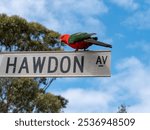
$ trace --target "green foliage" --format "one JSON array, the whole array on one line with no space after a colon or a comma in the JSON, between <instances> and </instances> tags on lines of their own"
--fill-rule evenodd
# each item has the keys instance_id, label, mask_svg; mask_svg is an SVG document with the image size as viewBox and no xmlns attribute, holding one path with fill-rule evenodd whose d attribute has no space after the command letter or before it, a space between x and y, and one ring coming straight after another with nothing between
<instances>
[{"instance_id":1,"label":"green foliage","mask_svg":"<svg viewBox=\"0 0 150 130\"><path fill-rule=\"evenodd\" d=\"M38 23L34 22L28 22L24 19L18 16L10 16L10 17L4 14L0 14L0 40L1 50L4 49L10 51L46 51L55 50L59 50L61 46L57 41L58 41L57 38L61 35L57 32L52 31L54 30L50 30Z\"/></svg>"},{"instance_id":2,"label":"green foliage","mask_svg":"<svg viewBox=\"0 0 150 130\"><path fill-rule=\"evenodd\" d=\"M39 94L37 102L37 104L36 104L38 109L37 112L50 112L57 113L61 111L61 109L59 109L63 106L64 108L68 102L68 101L63 98L60 96L55 96L55 97L50 93L45 93L47 94L40 93L42 94Z\"/></svg>"},{"instance_id":3,"label":"green foliage","mask_svg":"<svg viewBox=\"0 0 150 130\"><path fill-rule=\"evenodd\" d=\"M50 93L46 93L40 90L36 80L35 81L31 78L1 78L0 81L0 112L61 112L61 109L66 107L66 105L68 101L62 97L60 96L54 96L54 95Z\"/></svg>"},{"instance_id":4,"label":"green foliage","mask_svg":"<svg viewBox=\"0 0 150 130\"><path fill-rule=\"evenodd\" d=\"M68 102L66 99L60 96L55 95L45 91L50 84L53 80L53 78L48 80L45 78L0 78L0 112L55 112L62 112L62 109L65 108ZM62 45L57 42L59 40L57 40L60 35L60 34L52 30L50 30L38 23L32 22L28 22L24 19L18 16L10 16L10 17L5 14L0 14L0 51L45 51L60 50ZM45 86L42 89L41 86Z\"/></svg>"},{"instance_id":5,"label":"green foliage","mask_svg":"<svg viewBox=\"0 0 150 130\"><path fill-rule=\"evenodd\" d=\"M34 108L34 101L37 96L38 90L39 92L38 87L36 82L29 78L11 78L1 78L0 83L0 87L2 91L0 97L1 106L0 107L0 112L32 112Z\"/></svg>"}]
</instances>

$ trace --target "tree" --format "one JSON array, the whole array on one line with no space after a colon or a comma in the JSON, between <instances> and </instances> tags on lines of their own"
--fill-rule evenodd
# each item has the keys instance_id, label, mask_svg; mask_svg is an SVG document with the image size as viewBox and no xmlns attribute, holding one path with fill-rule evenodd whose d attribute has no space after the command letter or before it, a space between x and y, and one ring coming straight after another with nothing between
<instances>
[{"instance_id":1,"label":"tree","mask_svg":"<svg viewBox=\"0 0 150 130\"><path fill-rule=\"evenodd\" d=\"M118 112L116 113L127 113L126 106L126 105L121 104L118 108Z\"/></svg>"},{"instance_id":2,"label":"tree","mask_svg":"<svg viewBox=\"0 0 150 130\"><path fill-rule=\"evenodd\" d=\"M54 78L48 80L45 78L0 78L0 112L55 112L61 112L63 108L65 108L68 102L66 99L58 95L58 96L46 91L46 90L54 80ZM29 22L26 20L18 16L8 16L5 14L0 14L0 51L51 51L56 50L54 51L61 50L61 45L57 40L60 35L59 33L52 30L47 29L47 28L40 24L35 22ZM43 86L45 87L40 87Z\"/></svg>"},{"instance_id":3,"label":"tree","mask_svg":"<svg viewBox=\"0 0 150 130\"><path fill-rule=\"evenodd\" d=\"M24 19L18 16L13 16L9 17L5 14L0 14L0 39L1 51L5 51L3 50L10 51L44 51L59 50L61 46L58 44L57 39L60 35L59 33L48 29L40 24L35 22L28 22Z\"/></svg>"}]
</instances>

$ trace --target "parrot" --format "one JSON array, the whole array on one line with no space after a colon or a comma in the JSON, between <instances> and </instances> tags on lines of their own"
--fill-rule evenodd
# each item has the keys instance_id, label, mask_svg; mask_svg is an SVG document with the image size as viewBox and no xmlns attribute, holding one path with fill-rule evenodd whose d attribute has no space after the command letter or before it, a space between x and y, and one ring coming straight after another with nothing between
<instances>
[{"instance_id":1,"label":"parrot","mask_svg":"<svg viewBox=\"0 0 150 130\"><path fill-rule=\"evenodd\" d=\"M93 36L94 35L96 35L96 33L91 33L81 32L77 32L79 33L70 34L72 35L68 34L65 34L61 35L59 39L60 39L60 42L66 44L74 49L77 49L74 51L78 51L80 49L84 49L84 51L90 46L94 44L97 45L101 46L106 47L112 48L112 45L102 42L98 41L98 38Z\"/></svg>"}]
</instances>

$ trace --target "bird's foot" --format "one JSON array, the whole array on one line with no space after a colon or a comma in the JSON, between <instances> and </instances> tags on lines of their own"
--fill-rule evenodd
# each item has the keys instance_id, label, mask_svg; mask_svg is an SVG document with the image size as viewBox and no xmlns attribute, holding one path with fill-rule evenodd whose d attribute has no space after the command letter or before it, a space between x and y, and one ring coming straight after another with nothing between
<instances>
[{"instance_id":1,"label":"bird's foot","mask_svg":"<svg viewBox=\"0 0 150 130\"><path fill-rule=\"evenodd\" d=\"M75 52L78 52L78 49L76 49Z\"/></svg>"},{"instance_id":2,"label":"bird's foot","mask_svg":"<svg viewBox=\"0 0 150 130\"><path fill-rule=\"evenodd\" d=\"M91 50L85 49L76 49L75 52L84 51L89 51Z\"/></svg>"}]
</instances>

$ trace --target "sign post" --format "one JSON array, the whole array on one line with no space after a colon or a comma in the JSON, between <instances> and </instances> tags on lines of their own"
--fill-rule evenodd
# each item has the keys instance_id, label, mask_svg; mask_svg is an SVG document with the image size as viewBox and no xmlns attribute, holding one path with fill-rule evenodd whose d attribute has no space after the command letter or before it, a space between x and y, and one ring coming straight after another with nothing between
<instances>
[{"instance_id":1,"label":"sign post","mask_svg":"<svg viewBox=\"0 0 150 130\"><path fill-rule=\"evenodd\" d=\"M4 53L0 53L0 77L90 77L107 77L111 76L110 71L111 51L84 51L80 52L81 51L77 52L16 52Z\"/></svg>"}]
</instances>

